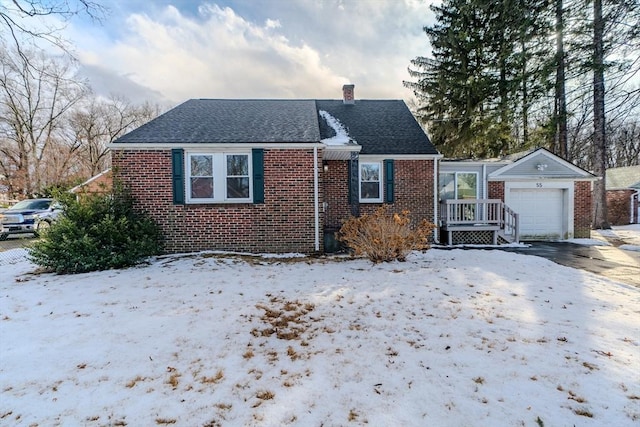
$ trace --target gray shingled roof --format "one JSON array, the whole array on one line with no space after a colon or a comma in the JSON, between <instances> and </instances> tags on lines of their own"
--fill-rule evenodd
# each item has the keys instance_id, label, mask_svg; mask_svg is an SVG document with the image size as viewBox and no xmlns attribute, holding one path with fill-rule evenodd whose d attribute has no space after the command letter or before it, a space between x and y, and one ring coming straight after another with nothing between
<instances>
[{"instance_id":1,"label":"gray shingled roof","mask_svg":"<svg viewBox=\"0 0 640 427\"><path fill-rule=\"evenodd\" d=\"M214 99L191 99L118 139L116 143L217 143L296 142L316 142L320 140L317 115L314 101L306 100L236 100Z\"/></svg>"},{"instance_id":2,"label":"gray shingled roof","mask_svg":"<svg viewBox=\"0 0 640 427\"><path fill-rule=\"evenodd\" d=\"M402 100L356 100L354 104L344 104L342 100L317 100L316 104L318 109L326 111L341 122L347 129L348 133L355 142L363 147L359 154L422 154L437 155L437 151ZM335 132L324 120L320 119L320 133L322 139L334 136Z\"/></svg>"},{"instance_id":3,"label":"gray shingled roof","mask_svg":"<svg viewBox=\"0 0 640 427\"><path fill-rule=\"evenodd\" d=\"M404 102L400 100L356 100L355 104L345 105L342 100L251 100L191 99L118 139L116 144L137 143L165 143L186 144L209 143L259 143L316 142L334 136L335 132L317 112L323 109L340 121L347 129L352 139L362 146L361 154L421 154L438 155L437 151L416 121Z\"/></svg>"},{"instance_id":4,"label":"gray shingled roof","mask_svg":"<svg viewBox=\"0 0 640 427\"><path fill-rule=\"evenodd\" d=\"M624 189L631 188L640 190L640 166L632 166L606 169L606 183L605 185L606 189Z\"/></svg>"}]
</instances>

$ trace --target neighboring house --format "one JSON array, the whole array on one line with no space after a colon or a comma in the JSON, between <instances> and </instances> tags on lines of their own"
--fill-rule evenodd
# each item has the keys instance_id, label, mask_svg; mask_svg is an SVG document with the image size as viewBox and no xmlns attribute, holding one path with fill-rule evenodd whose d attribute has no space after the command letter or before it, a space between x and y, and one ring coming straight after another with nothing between
<instances>
[{"instance_id":1,"label":"neighboring house","mask_svg":"<svg viewBox=\"0 0 640 427\"><path fill-rule=\"evenodd\" d=\"M607 204L608 220L611 225L625 225L629 224L640 223L639 216L640 174L640 166L630 166L628 167L623 167L607 169L606 173L605 184L607 200Z\"/></svg>"},{"instance_id":2,"label":"neighboring house","mask_svg":"<svg viewBox=\"0 0 640 427\"><path fill-rule=\"evenodd\" d=\"M334 248L333 234L350 215L374 212L377 207L387 204L394 210L409 210L416 221L424 219L434 222L437 216L437 162L440 156L402 100L354 100L353 85L344 85L342 100L247 100L191 99L111 143L113 174L130 188L139 208L149 213L159 224L165 236L165 251L170 252L217 250L260 252L322 252Z\"/></svg>"},{"instance_id":3,"label":"neighboring house","mask_svg":"<svg viewBox=\"0 0 640 427\"><path fill-rule=\"evenodd\" d=\"M85 194L106 194L112 191L113 185L113 175L110 168L90 178L86 181L76 186L69 190L70 192L75 194L79 197Z\"/></svg>"},{"instance_id":4,"label":"neighboring house","mask_svg":"<svg viewBox=\"0 0 640 427\"><path fill-rule=\"evenodd\" d=\"M448 243L505 243L522 240L558 240L572 238L586 238L590 236L592 209L592 182L597 179L594 175L566 161L543 148L531 152L512 156L501 160L471 161L440 161L439 187L441 240Z\"/></svg>"}]
</instances>

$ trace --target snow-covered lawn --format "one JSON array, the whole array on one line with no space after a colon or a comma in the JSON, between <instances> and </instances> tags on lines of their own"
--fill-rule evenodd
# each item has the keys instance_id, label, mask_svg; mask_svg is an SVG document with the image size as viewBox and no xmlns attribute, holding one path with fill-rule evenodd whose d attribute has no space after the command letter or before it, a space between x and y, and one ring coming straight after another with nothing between
<instances>
[{"instance_id":1,"label":"snow-covered lawn","mask_svg":"<svg viewBox=\"0 0 640 427\"><path fill-rule=\"evenodd\" d=\"M205 254L162 257L138 268L70 276L30 275L34 267L26 261L0 267L0 425L45 426L284 426L425 426L636 426L640 424L640 290L536 257L493 250L435 250L412 254L405 263L374 265L365 260L243 257Z\"/></svg>"}]
</instances>

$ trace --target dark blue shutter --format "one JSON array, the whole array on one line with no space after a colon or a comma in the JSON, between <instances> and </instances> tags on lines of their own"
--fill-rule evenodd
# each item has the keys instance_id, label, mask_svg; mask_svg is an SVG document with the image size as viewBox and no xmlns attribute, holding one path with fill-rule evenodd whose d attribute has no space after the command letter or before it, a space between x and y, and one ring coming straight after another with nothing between
<instances>
[{"instance_id":1,"label":"dark blue shutter","mask_svg":"<svg viewBox=\"0 0 640 427\"><path fill-rule=\"evenodd\" d=\"M258 204L264 203L264 149L252 149L252 158L253 180L253 203Z\"/></svg>"},{"instance_id":2,"label":"dark blue shutter","mask_svg":"<svg viewBox=\"0 0 640 427\"><path fill-rule=\"evenodd\" d=\"M184 161L184 153L182 149L172 149L172 173L173 195L173 204L185 204L184 190L185 186Z\"/></svg>"},{"instance_id":3,"label":"dark blue shutter","mask_svg":"<svg viewBox=\"0 0 640 427\"><path fill-rule=\"evenodd\" d=\"M385 203L394 203L394 163L393 159L387 159L383 161L384 167L385 192Z\"/></svg>"}]
</instances>

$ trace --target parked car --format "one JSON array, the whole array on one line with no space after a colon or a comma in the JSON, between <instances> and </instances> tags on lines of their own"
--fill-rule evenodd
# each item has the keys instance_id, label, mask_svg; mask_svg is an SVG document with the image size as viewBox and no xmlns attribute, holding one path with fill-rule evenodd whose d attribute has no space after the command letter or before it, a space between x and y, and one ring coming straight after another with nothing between
<instances>
[{"instance_id":1,"label":"parked car","mask_svg":"<svg viewBox=\"0 0 640 427\"><path fill-rule=\"evenodd\" d=\"M62 211L61 205L53 199L27 199L19 202L0 214L0 240L5 240L10 235L15 234L32 233L37 236L43 231L49 228L51 224L59 215Z\"/></svg>"}]
</instances>

